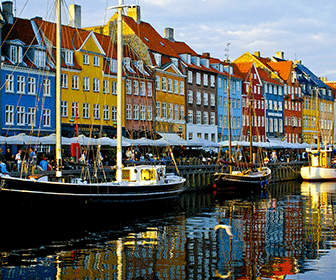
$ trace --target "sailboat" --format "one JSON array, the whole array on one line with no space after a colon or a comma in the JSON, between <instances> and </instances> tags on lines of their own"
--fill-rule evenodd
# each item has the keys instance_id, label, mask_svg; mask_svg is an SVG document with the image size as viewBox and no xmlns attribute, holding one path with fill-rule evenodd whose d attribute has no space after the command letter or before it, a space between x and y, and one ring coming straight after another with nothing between
<instances>
[{"instance_id":1,"label":"sailboat","mask_svg":"<svg viewBox=\"0 0 336 280\"><path fill-rule=\"evenodd\" d=\"M253 162L252 123L252 108L253 104L252 91L252 81L250 75L249 92L249 125L250 161L248 165L251 167L242 171L232 171L232 155L231 132L231 113L230 90L230 73L228 73L227 93L228 115L228 139L229 145L228 149L229 167L229 172L219 172L215 173L214 186L217 190L223 189L224 190L228 188L229 186L240 185L247 189L250 187L261 186L267 184L271 176L271 169L267 167L261 166L255 169Z\"/></svg>"},{"instance_id":2,"label":"sailboat","mask_svg":"<svg viewBox=\"0 0 336 280\"><path fill-rule=\"evenodd\" d=\"M317 90L315 102L316 100L317 116L317 149L307 149L308 156L308 160L309 166L303 166L300 171L301 176L304 180L311 181L331 181L336 180L336 168L331 166L331 158L333 150L330 146L330 148L326 147L322 149L320 141L320 114L318 98L319 93Z\"/></svg>"},{"instance_id":3,"label":"sailboat","mask_svg":"<svg viewBox=\"0 0 336 280\"><path fill-rule=\"evenodd\" d=\"M167 173L165 165L144 165L127 167L123 167L122 160L122 59L123 54L122 19L122 11L125 6L123 0L119 0L118 6L109 8L114 8L118 10L117 63L117 140L116 179L109 182L95 183L89 183L78 178L67 178L62 175L61 132L61 114L60 110L61 96L61 0L56 0L57 18L57 24L56 65L56 172L55 176L42 176L39 178L19 178L6 175L1 175L0 195L9 194L14 196L15 198L19 196L42 199L58 199L62 201L67 198L72 199L76 199L86 202L140 202L160 200L165 200L171 198L175 198L184 191L185 178L173 174Z\"/></svg>"}]
</instances>

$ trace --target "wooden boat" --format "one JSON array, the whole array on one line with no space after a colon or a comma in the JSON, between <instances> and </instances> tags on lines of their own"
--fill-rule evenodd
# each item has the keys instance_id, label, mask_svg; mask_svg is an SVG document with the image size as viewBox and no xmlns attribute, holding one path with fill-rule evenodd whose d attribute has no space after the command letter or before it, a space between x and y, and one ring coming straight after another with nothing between
<instances>
[{"instance_id":1,"label":"wooden boat","mask_svg":"<svg viewBox=\"0 0 336 280\"><path fill-rule=\"evenodd\" d=\"M267 167L263 166L256 168L253 162L253 147L252 143L253 139L252 134L252 110L253 106L252 85L251 77L250 75L249 92L250 93L249 100L249 125L250 123L249 130L250 154L250 162L247 164L248 168L244 170L240 171L233 171L232 168L233 163L231 161L232 158L231 153L232 146L231 145L231 132L230 95L230 82L227 83L227 89L228 95L227 99L228 109L228 132L229 147L228 151L229 161L228 165L229 169L229 172L218 172L214 174L214 183L213 187L217 190L225 190L232 189L232 187L237 186L243 187L244 190L250 189L252 187L260 187L268 184L269 180L271 176L271 169ZM237 189L239 192L242 188ZM229 75L229 82L230 80L230 73Z\"/></svg>"},{"instance_id":2,"label":"wooden boat","mask_svg":"<svg viewBox=\"0 0 336 280\"><path fill-rule=\"evenodd\" d=\"M56 164L56 177L44 176L37 178L18 178L5 175L1 175L0 180L1 180L0 193L9 193L17 197L24 197L44 199L60 199L61 202L66 198L81 200L87 202L93 201L110 202L137 202L160 200L174 198L184 191L185 178L166 173L166 167L162 165L147 165L128 167L123 167L122 162L122 63L122 11L124 7L123 0L119 0L119 6L115 7L118 11L118 38L117 42L118 51L117 92L117 153L116 180L114 181L99 183L91 183L81 180L80 178L68 179L62 176L61 133L61 114L60 110L61 94L61 6L61 0L57 0L57 35L56 58Z\"/></svg>"}]
</instances>

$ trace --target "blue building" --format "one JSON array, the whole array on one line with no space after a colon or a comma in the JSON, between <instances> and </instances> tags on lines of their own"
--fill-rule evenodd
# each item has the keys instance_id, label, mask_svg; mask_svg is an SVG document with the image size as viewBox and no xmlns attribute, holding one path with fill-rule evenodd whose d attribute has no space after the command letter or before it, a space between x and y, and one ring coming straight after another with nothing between
<instances>
[{"instance_id":1,"label":"blue building","mask_svg":"<svg viewBox=\"0 0 336 280\"><path fill-rule=\"evenodd\" d=\"M7 12L6 23L3 27L2 32L3 44L2 48L1 77L1 125L0 132L2 136L9 136L24 133L31 135L48 135L55 132L55 78L54 63L48 60L47 51L33 21L27 19L11 18Z\"/></svg>"},{"instance_id":2,"label":"blue building","mask_svg":"<svg viewBox=\"0 0 336 280\"><path fill-rule=\"evenodd\" d=\"M284 107L283 109L284 95L283 82L277 79L273 79L269 73L262 69L258 69L260 77L263 83L263 93L265 100L265 132L267 138L272 139L282 140L284 133Z\"/></svg>"},{"instance_id":3,"label":"blue building","mask_svg":"<svg viewBox=\"0 0 336 280\"><path fill-rule=\"evenodd\" d=\"M229 136L228 127L228 80L230 81L229 86L230 94L231 112L231 140L241 140L242 122L241 97L242 99L242 82L241 78L234 74L232 66L222 62L217 59L211 59L211 66L218 72L217 77L217 109L218 131L218 136L219 142L222 141L228 140L228 134Z\"/></svg>"}]
</instances>

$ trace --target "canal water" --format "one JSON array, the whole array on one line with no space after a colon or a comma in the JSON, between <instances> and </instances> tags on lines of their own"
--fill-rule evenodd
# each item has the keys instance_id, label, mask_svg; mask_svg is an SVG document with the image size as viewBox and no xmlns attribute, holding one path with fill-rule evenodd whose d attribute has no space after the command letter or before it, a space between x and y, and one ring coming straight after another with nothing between
<instances>
[{"instance_id":1,"label":"canal water","mask_svg":"<svg viewBox=\"0 0 336 280\"><path fill-rule=\"evenodd\" d=\"M305 183L291 182L269 186L265 191L239 198L239 192L227 194L212 193L192 194L185 194L179 200L167 205L149 205L141 208L79 207L72 207L61 205L17 205L9 202L1 204L0 279L335 279L336 271L336 242L335 219L336 183Z\"/></svg>"}]
</instances>

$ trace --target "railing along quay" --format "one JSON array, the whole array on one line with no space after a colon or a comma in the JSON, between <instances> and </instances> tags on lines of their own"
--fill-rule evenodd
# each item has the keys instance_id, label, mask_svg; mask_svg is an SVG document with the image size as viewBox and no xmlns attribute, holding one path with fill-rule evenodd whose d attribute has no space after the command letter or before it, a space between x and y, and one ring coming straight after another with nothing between
<instances>
[{"instance_id":1,"label":"railing along quay","mask_svg":"<svg viewBox=\"0 0 336 280\"><path fill-rule=\"evenodd\" d=\"M211 189L214 181L214 174L222 170L222 166L217 164L208 163L204 164L198 157L194 159L182 160L177 160L177 166L179 174L186 179L186 191L198 191ZM289 181L300 179L300 168L308 162L296 161L287 163L283 162L270 163L266 165L272 169L272 175L270 183ZM86 167L84 171L82 167L78 167L70 170L63 170L63 175L77 177L82 175L94 174L94 170L91 167L88 171ZM104 176L107 178L114 178L115 171L113 168L105 167L103 172L102 170L98 170L97 175L101 180ZM170 163L167 167L167 173L177 173L176 166L171 164ZM54 174L54 170L35 175L49 174L50 175ZM18 172L11 172L11 176L19 176ZM228 172L228 166L226 166L223 171ZM95 178L91 175L91 179ZM87 176L86 179L90 180Z\"/></svg>"}]
</instances>

